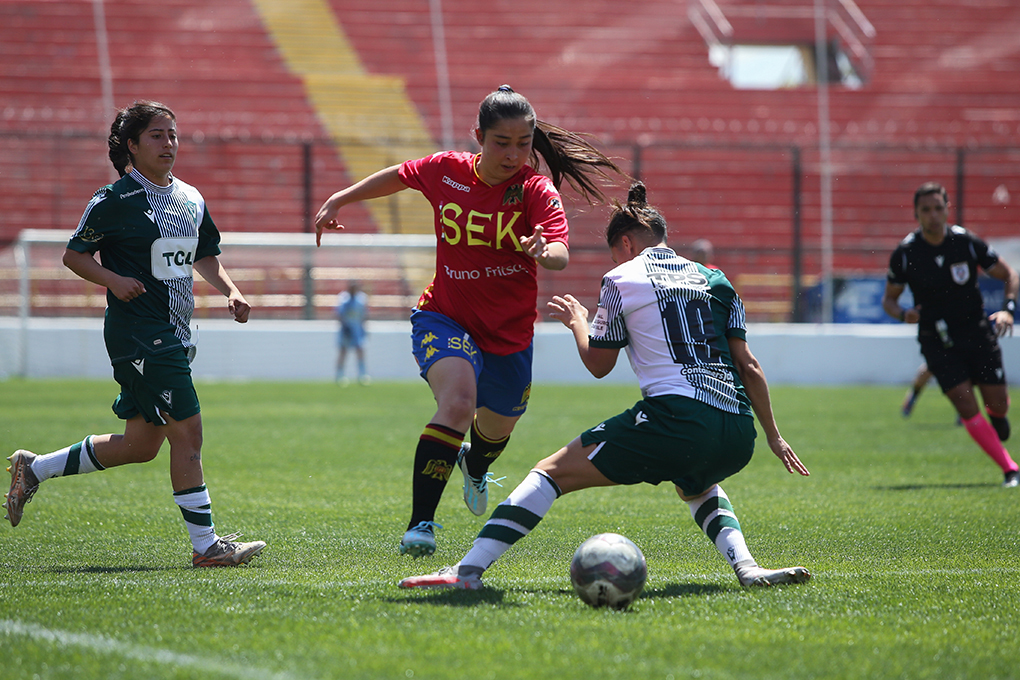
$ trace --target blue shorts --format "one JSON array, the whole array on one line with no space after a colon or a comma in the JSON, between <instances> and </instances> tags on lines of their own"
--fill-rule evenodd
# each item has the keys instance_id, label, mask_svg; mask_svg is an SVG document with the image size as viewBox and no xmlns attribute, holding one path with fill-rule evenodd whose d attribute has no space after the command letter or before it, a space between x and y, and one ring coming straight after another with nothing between
<instances>
[{"instance_id":1,"label":"blue shorts","mask_svg":"<svg viewBox=\"0 0 1020 680\"><path fill-rule=\"evenodd\" d=\"M458 357L468 361L474 369L477 386L477 407L484 407L500 415L514 417L522 415L526 410L531 388L533 344L526 349L509 355L502 356L480 351L466 330L447 316L433 312L414 310L411 315L412 329L412 351L420 369L420 375L427 380L427 372L435 362L446 357Z\"/></svg>"},{"instance_id":2,"label":"blue shorts","mask_svg":"<svg viewBox=\"0 0 1020 680\"><path fill-rule=\"evenodd\" d=\"M342 324L338 334L338 346L342 348L362 348L366 333L363 325Z\"/></svg>"}]
</instances>

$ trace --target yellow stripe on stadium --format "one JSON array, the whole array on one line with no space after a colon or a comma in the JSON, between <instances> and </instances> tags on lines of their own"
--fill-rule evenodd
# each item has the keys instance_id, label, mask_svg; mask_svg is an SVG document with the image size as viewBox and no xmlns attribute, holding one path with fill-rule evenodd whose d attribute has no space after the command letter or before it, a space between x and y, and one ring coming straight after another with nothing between
<instances>
[{"instance_id":1,"label":"yellow stripe on stadium","mask_svg":"<svg viewBox=\"0 0 1020 680\"><path fill-rule=\"evenodd\" d=\"M354 182L381 169L408 159L423 157L438 150L416 108L407 95L403 79L395 76L372 75L366 72L328 3L322 0L252 0L267 30L277 46L288 69L303 80L309 100L335 144ZM432 233L434 217L430 205L416 192L401 192L390 198L365 203L380 230L387 233Z\"/></svg>"}]
</instances>

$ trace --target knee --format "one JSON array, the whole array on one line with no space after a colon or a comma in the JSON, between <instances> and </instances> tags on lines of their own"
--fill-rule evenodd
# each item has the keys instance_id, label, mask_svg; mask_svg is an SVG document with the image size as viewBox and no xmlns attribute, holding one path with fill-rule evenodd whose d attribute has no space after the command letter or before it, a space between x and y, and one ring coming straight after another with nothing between
<instances>
[{"instance_id":1,"label":"knee","mask_svg":"<svg viewBox=\"0 0 1020 680\"><path fill-rule=\"evenodd\" d=\"M463 393L459 393L447 396L438 404L439 417L449 421L449 425L464 430L469 428L474 418L476 403L474 395Z\"/></svg>"}]
</instances>

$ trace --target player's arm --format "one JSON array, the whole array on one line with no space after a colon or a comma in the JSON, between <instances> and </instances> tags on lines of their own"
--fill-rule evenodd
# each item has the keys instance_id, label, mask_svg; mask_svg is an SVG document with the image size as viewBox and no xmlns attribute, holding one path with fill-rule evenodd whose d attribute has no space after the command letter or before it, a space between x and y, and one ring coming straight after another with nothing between
<instances>
[{"instance_id":1,"label":"player's arm","mask_svg":"<svg viewBox=\"0 0 1020 680\"><path fill-rule=\"evenodd\" d=\"M751 352L746 341L740 338L730 337L728 342L732 359L749 398L760 425L764 431L769 447L782 462L790 473L796 472L804 476L811 474L782 437L774 418L767 382L761 365Z\"/></svg>"},{"instance_id":2,"label":"player's arm","mask_svg":"<svg viewBox=\"0 0 1020 680\"><path fill-rule=\"evenodd\" d=\"M920 318L919 308L915 307L905 309L900 306L898 301L905 289L905 285L893 283L887 280L882 301L883 310L891 317L899 321L907 323L917 323Z\"/></svg>"},{"instance_id":3,"label":"player's arm","mask_svg":"<svg viewBox=\"0 0 1020 680\"><path fill-rule=\"evenodd\" d=\"M345 228L336 220L339 209L346 205L357 202L390 195L408 188L399 177L400 164L381 170L354 184L333 194L320 208L315 218L316 240L317 247L321 244L321 238L323 230L331 230L336 231Z\"/></svg>"},{"instance_id":4,"label":"player's arm","mask_svg":"<svg viewBox=\"0 0 1020 680\"><path fill-rule=\"evenodd\" d=\"M992 313L989 318L994 324L997 335L1001 337L1007 333L1012 335L1018 294L1020 294L1020 274L1000 258L996 264L986 270L987 275L1005 282L1003 310Z\"/></svg>"},{"instance_id":5,"label":"player's arm","mask_svg":"<svg viewBox=\"0 0 1020 680\"><path fill-rule=\"evenodd\" d=\"M569 251L567 245L559 241L549 242L544 237L544 227L540 225L535 228L533 233L530 237L526 236L521 238L521 244L527 254L536 259L541 266L549 270L560 270L565 269L569 262Z\"/></svg>"},{"instance_id":6,"label":"player's arm","mask_svg":"<svg viewBox=\"0 0 1020 680\"><path fill-rule=\"evenodd\" d=\"M192 267L209 283L228 299L228 310L237 322L246 323L250 313L251 307L233 282L216 256L210 255L197 260Z\"/></svg>"},{"instance_id":7,"label":"player's arm","mask_svg":"<svg viewBox=\"0 0 1020 680\"><path fill-rule=\"evenodd\" d=\"M129 302L146 292L143 284L135 278L122 276L102 266L95 258L93 254L86 252L80 252L67 248L61 261L64 265L82 279L86 280L109 289L113 295L123 302Z\"/></svg>"},{"instance_id":8,"label":"player's arm","mask_svg":"<svg viewBox=\"0 0 1020 680\"><path fill-rule=\"evenodd\" d=\"M547 305L549 316L562 322L573 334L581 361L594 377L601 378L608 374L615 366L620 349L591 347L589 341L588 310L572 296L568 294L562 297L555 295Z\"/></svg>"}]
</instances>

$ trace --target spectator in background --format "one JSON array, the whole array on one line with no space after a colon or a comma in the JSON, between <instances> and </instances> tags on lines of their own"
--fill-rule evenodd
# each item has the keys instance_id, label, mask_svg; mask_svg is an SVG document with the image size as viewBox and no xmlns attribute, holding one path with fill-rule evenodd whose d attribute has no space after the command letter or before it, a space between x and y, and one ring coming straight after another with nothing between
<instances>
[{"instance_id":1,"label":"spectator in background","mask_svg":"<svg viewBox=\"0 0 1020 680\"><path fill-rule=\"evenodd\" d=\"M364 345L366 334L365 326L368 310L368 297L357 281L351 281L347 289L339 294L335 312L340 324L338 336L338 355L336 367L336 381L346 384L345 367L348 349L354 348L358 367L358 382L364 385L370 382L366 369Z\"/></svg>"},{"instance_id":2,"label":"spectator in background","mask_svg":"<svg viewBox=\"0 0 1020 680\"><path fill-rule=\"evenodd\" d=\"M699 263L709 268L717 268L714 264L714 248L712 243L707 239L698 239L693 242L691 247L692 251L691 260Z\"/></svg>"},{"instance_id":3,"label":"spectator in background","mask_svg":"<svg viewBox=\"0 0 1020 680\"><path fill-rule=\"evenodd\" d=\"M1017 297L1020 292L1020 276L981 239L961 226L949 226L947 221L948 197L944 186L928 181L917 189L914 196L914 215L920 226L905 238L892 253L882 305L886 313L902 322L918 324L918 339L926 364L957 411L969 434L1003 471L1005 488L1020 486L1018 467L1002 444L1010 435L1010 426L1007 416L1009 397L998 338L1007 333L1012 334ZM1003 309L986 317L977 279L979 266L990 276L1005 282ZM907 284L911 287L915 307L902 309L898 301ZM976 383L991 423L981 415L974 389Z\"/></svg>"}]
</instances>

